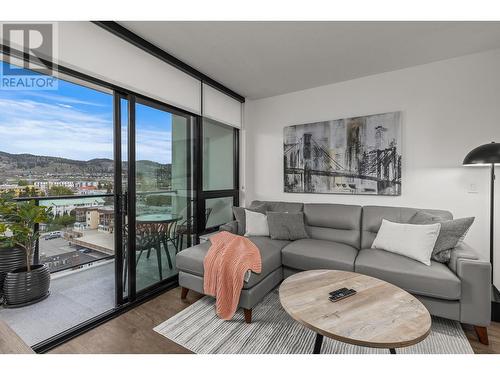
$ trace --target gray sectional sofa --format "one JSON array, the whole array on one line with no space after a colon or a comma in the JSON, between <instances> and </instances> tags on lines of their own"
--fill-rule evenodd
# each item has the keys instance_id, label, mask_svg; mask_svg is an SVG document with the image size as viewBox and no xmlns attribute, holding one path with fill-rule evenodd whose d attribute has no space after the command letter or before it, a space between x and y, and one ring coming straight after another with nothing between
<instances>
[{"instance_id":1,"label":"gray sectional sofa","mask_svg":"<svg viewBox=\"0 0 500 375\"><path fill-rule=\"evenodd\" d=\"M490 323L491 311L491 287L490 282L491 266L488 261L480 260L476 253L463 242L453 250L451 260L447 265L433 261L430 266L397 254L370 248L384 218L394 222L408 222L418 209L413 208L330 204L309 204L282 202L266 202L269 211L294 212L303 211L309 238L291 242L274 240L269 237L249 237L260 249L262 261L262 272L251 276L244 284L239 304L244 309L246 322L251 322L251 310L269 292L278 286L283 279L297 272L313 269L333 269L353 271L382 279L403 288L417 297L428 309L432 315L443 317L474 325L481 341L487 342L487 327ZM179 283L182 288L182 298L186 297L188 289L203 293L203 260L211 243L206 242L178 252L176 261L179 272ZM234 220L220 229L244 235L244 229ZM452 219L452 214L448 211L425 209L423 210L446 219ZM264 202L256 200L253 204Z\"/></svg>"}]
</instances>

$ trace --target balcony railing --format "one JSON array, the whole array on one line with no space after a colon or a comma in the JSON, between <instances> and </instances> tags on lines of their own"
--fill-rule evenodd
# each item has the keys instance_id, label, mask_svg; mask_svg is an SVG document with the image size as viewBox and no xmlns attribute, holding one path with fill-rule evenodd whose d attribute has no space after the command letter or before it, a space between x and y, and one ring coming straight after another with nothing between
<instances>
[{"instance_id":1,"label":"balcony railing","mask_svg":"<svg viewBox=\"0 0 500 375\"><path fill-rule=\"evenodd\" d=\"M98 262L115 258L114 239L114 193L107 194L24 197L14 198L15 201L27 201L34 200L36 205L53 207L53 217L50 223L35 225L35 231L40 233L40 237L35 246L33 264L46 264L51 273L80 268ZM169 194L176 195L178 190L163 190L165 191L137 192L138 199L137 204L141 206L146 206L149 214L155 205L149 206L148 197ZM71 215L72 211L79 208L97 211L95 215L87 219L87 214ZM67 217L69 221L65 222L60 217ZM69 201L64 204L56 204L64 200ZM164 212L163 202L161 211ZM108 210L102 210L105 206Z\"/></svg>"},{"instance_id":2,"label":"balcony railing","mask_svg":"<svg viewBox=\"0 0 500 375\"><path fill-rule=\"evenodd\" d=\"M101 208L105 206L112 206L114 194L108 194L58 196L26 197L15 198L16 201L27 201L34 200L36 205L53 207L53 217L50 222L35 225L35 231L40 232L40 239L36 242L33 260L34 264L46 264L52 273L78 268L98 262L114 258L114 239L113 234L109 232L99 231L98 227L99 223L96 219L89 225L85 222L86 229L79 231L75 225L77 216L72 216L71 212L77 208ZM69 201L64 204L57 204L65 200ZM67 221L60 219L65 217Z\"/></svg>"}]
</instances>

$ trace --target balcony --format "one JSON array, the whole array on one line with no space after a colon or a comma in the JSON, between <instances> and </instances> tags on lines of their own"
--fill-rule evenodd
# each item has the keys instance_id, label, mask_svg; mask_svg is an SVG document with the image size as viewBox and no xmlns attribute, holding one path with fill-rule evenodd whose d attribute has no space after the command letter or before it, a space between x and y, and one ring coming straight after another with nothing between
<instances>
[{"instance_id":1,"label":"balcony","mask_svg":"<svg viewBox=\"0 0 500 375\"><path fill-rule=\"evenodd\" d=\"M39 205L52 205L59 214L59 219L39 226L40 238L35 256L35 262L46 264L51 272L50 297L40 302L26 307L10 308L0 307L0 320L4 321L29 345L37 344L75 326L110 310L115 307L115 290L114 209L109 203L110 199L101 202L102 206L91 205L82 207L82 197L66 198L49 198L36 198ZM136 271L137 289L139 290L160 281L156 251L147 251L140 259ZM162 278L167 278L176 274L175 265L169 266L167 257L163 256L161 260ZM162 244L162 252L167 251L175 262L175 247L169 243L166 250ZM148 207L144 204L141 209L146 212Z\"/></svg>"},{"instance_id":2,"label":"balcony","mask_svg":"<svg viewBox=\"0 0 500 375\"><path fill-rule=\"evenodd\" d=\"M27 344L32 346L75 326L111 309L115 306L114 299L114 259L93 263L67 270L52 273L51 278L50 297L36 304L24 307L9 309L0 307L0 319L6 322Z\"/></svg>"}]
</instances>

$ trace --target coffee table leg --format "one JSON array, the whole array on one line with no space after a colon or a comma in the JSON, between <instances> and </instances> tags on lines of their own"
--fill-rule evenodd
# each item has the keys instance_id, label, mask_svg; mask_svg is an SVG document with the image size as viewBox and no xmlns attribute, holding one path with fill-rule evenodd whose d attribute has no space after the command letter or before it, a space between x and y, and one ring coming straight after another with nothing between
<instances>
[{"instance_id":1,"label":"coffee table leg","mask_svg":"<svg viewBox=\"0 0 500 375\"><path fill-rule=\"evenodd\" d=\"M390 350L389 348L390 354L396 354L396 352L394 348L390 348Z\"/></svg>"},{"instance_id":2,"label":"coffee table leg","mask_svg":"<svg viewBox=\"0 0 500 375\"><path fill-rule=\"evenodd\" d=\"M322 335L318 333L316 335L314 347L313 354L320 354L323 340L323 335Z\"/></svg>"}]
</instances>

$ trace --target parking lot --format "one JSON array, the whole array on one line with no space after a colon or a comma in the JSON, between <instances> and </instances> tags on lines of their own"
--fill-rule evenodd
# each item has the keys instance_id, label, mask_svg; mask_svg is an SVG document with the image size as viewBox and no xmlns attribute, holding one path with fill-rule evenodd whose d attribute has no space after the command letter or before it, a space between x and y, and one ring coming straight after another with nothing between
<instances>
[{"instance_id":1,"label":"parking lot","mask_svg":"<svg viewBox=\"0 0 500 375\"><path fill-rule=\"evenodd\" d=\"M70 252L75 251L75 248L69 246L68 241L62 238L58 238L47 240L44 238L40 238L39 243L39 253L41 257L43 253L46 257L50 257Z\"/></svg>"},{"instance_id":2,"label":"parking lot","mask_svg":"<svg viewBox=\"0 0 500 375\"><path fill-rule=\"evenodd\" d=\"M39 243L39 256L41 262L47 264L51 272L61 269L65 269L69 267L73 267L93 261L108 257L110 255L96 250L86 248L81 246L75 245L70 246L69 242L63 238L54 238L50 239L40 238Z\"/></svg>"}]
</instances>

